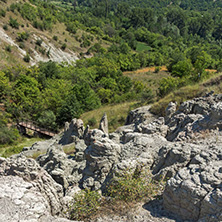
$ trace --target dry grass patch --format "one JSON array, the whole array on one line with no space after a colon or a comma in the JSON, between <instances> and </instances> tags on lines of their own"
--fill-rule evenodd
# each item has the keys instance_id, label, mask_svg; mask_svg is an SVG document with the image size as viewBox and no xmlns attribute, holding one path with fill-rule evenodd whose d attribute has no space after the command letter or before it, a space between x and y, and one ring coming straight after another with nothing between
<instances>
[{"instance_id":1,"label":"dry grass patch","mask_svg":"<svg viewBox=\"0 0 222 222\"><path fill-rule=\"evenodd\" d=\"M87 112L81 115L80 117L84 122L85 125L90 125L92 129L93 128L98 128L101 119L105 112L107 114L109 123L109 131L111 132L118 128L120 126L124 125L125 121L129 111L139 105L138 104L135 100L134 102L127 102L119 104L103 106L98 109Z\"/></svg>"}]
</instances>

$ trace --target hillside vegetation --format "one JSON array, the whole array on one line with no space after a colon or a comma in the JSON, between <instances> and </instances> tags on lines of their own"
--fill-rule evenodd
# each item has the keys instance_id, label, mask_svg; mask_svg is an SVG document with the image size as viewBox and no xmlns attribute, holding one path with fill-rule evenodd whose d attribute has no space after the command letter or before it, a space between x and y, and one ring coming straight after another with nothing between
<instances>
[{"instance_id":1,"label":"hillside vegetation","mask_svg":"<svg viewBox=\"0 0 222 222\"><path fill-rule=\"evenodd\" d=\"M18 139L19 135L15 129L7 127L9 123L19 121L24 118L36 121L39 125L53 130L61 128L65 122L78 117L84 113L102 107L117 104L122 110L120 103L130 104L136 101L138 105L156 102L162 108L152 108L156 114L161 114L166 102L172 99L180 102L197 94L193 92L198 85L215 75L207 71L213 69L220 72L222 68L222 52L221 48L222 30L222 13L220 1L209 1L199 2L188 1L178 2L146 0L142 1L92 1L88 0L70 1L47 1L33 0L16 2L9 0L1 0L0 11L0 54L1 58L0 85L0 103L4 105L1 124L2 143L11 143ZM122 123L126 114L111 117L112 124L116 127L118 122ZM99 117L92 116L86 120L94 124ZM155 67L144 71L130 72L145 67ZM180 99L175 99L171 95L177 91ZM180 90L182 86L185 90Z\"/></svg>"}]
</instances>

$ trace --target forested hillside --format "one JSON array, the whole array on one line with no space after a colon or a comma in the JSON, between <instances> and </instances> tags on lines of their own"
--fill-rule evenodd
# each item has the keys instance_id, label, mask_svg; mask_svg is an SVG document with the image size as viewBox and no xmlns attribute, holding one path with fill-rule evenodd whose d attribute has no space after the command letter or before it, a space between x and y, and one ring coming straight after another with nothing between
<instances>
[{"instance_id":1,"label":"forested hillside","mask_svg":"<svg viewBox=\"0 0 222 222\"><path fill-rule=\"evenodd\" d=\"M12 41L0 41L1 66L0 79L0 103L4 104L1 115L0 143L10 143L13 136L18 137L16 130L7 127L8 123L18 121L23 118L34 120L41 126L53 129L57 129L74 117L78 117L83 113L107 104L121 103L127 101L140 101L148 103L159 100L170 92L184 86L199 82L212 76L206 69L215 69L220 72L222 68L222 1L156 1L152 0L134 1L130 0L124 1L109 0L93 1L88 0L50 1L33 0L16 2L11 0L0 0L0 32L8 36ZM131 78L123 74L123 71L130 71L149 66L155 66L155 72L158 73L162 65L166 65L168 72L164 78L158 78L155 83L158 89L154 91L145 81ZM54 58L60 55L70 55L70 60L63 60L59 62ZM42 59L36 60L40 55ZM72 59L74 53L76 57Z\"/></svg>"}]
</instances>

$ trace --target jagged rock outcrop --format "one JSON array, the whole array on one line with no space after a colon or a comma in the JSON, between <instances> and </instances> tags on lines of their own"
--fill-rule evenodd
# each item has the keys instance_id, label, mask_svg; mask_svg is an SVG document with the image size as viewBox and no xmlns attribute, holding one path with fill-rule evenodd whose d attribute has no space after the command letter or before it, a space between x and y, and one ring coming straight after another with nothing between
<instances>
[{"instance_id":1,"label":"jagged rock outcrop","mask_svg":"<svg viewBox=\"0 0 222 222\"><path fill-rule=\"evenodd\" d=\"M108 126L107 120L104 116L104 123L102 129L85 129L82 120L73 119L71 123L66 125L64 133L60 140L59 137L51 143L44 146L49 146L46 154L41 156L37 159L39 163L46 171L42 170L47 176L56 181L61 190L60 193L66 192L66 200L71 200L70 194L74 191L78 192L77 186L94 190L100 189L105 192L107 183L118 174L123 173L127 170L134 170L142 167L150 169L155 179L165 178L169 179L163 195L163 206L169 211L180 216L185 220L197 221L201 222L210 221L218 221L222 220L222 188L221 184L222 178L222 105L222 95L215 95L210 94L183 103L177 108L177 103L170 103L166 111L166 117L160 117L154 120L148 106L131 111L127 119L127 125L119 128L114 132L109 135L106 126ZM18 176L23 180L32 184L39 183L37 178L32 179L32 173L36 171L37 176L41 170L27 168L27 164L19 170L6 171L11 175ZM75 146L75 150L72 156L65 154L62 148L66 146ZM53 210L46 204L44 209L51 209L53 215L61 213L56 206ZM63 199L50 200L61 205ZM11 181L12 187L16 186L16 182ZM38 198L47 198L44 190L44 195ZM24 183L24 187L30 186ZM19 162L21 157L17 156ZM11 161L4 159L4 162ZM51 178L47 173L47 172L53 177ZM6 181L11 179L9 176Z\"/></svg>"},{"instance_id":2,"label":"jagged rock outcrop","mask_svg":"<svg viewBox=\"0 0 222 222\"><path fill-rule=\"evenodd\" d=\"M62 221L69 221L63 218L56 218L56 215L62 215L64 207L63 194L63 190L62 186L55 182L49 174L44 170L40 167L36 161L32 159L28 159L23 156L16 156L8 159L0 158L0 205L1 209L0 213L0 217L2 221Z\"/></svg>"},{"instance_id":3,"label":"jagged rock outcrop","mask_svg":"<svg viewBox=\"0 0 222 222\"><path fill-rule=\"evenodd\" d=\"M66 122L65 125L64 133L60 141L58 143L63 145L76 142L77 138L83 139L85 129L83 123L84 122L80 119L78 119L74 118L71 122L70 124Z\"/></svg>"},{"instance_id":4,"label":"jagged rock outcrop","mask_svg":"<svg viewBox=\"0 0 222 222\"><path fill-rule=\"evenodd\" d=\"M108 135L109 134L108 129L108 121L106 113L105 112L100 122L99 129L104 132L104 133Z\"/></svg>"},{"instance_id":5,"label":"jagged rock outcrop","mask_svg":"<svg viewBox=\"0 0 222 222\"><path fill-rule=\"evenodd\" d=\"M86 161L86 166L84 170L83 171L83 177L81 183L82 187L85 188L95 189L97 190L101 188L107 177L114 163L118 162L119 157L121 150L121 149L120 145L115 143L107 137L103 136L103 137L97 140L93 140L90 145L89 145L85 151Z\"/></svg>"},{"instance_id":6,"label":"jagged rock outcrop","mask_svg":"<svg viewBox=\"0 0 222 222\"><path fill-rule=\"evenodd\" d=\"M149 110L151 108L150 104L149 106L144 106L133 110L129 112L128 117L127 115L126 123L124 124L128 125L133 124L137 124L143 122L150 122L155 119L154 115L152 114L151 113Z\"/></svg>"},{"instance_id":7,"label":"jagged rock outcrop","mask_svg":"<svg viewBox=\"0 0 222 222\"><path fill-rule=\"evenodd\" d=\"M58 143L59 139L60 141L60 137L61 136L57 135L52 138L48 140L43 141L39 141L33 144L32 146L28 147L24 147L22 151L22 154L27 157L29 157L35 155L37 153L39 153L40 156L40 153L45 153L49 147L53 145L54 144Z\"/></svg>"},{"instance_id":8,"label":"jagged rock outcrop","mask_svg":"<svg viewBox=\"0 0 222 222\"><path fill-rule=\"evenodd\" d=\"M48 149L46 154L38 157L37 160L39 162L40 166L44 168L52 177L56 182L62 185L65 190L69 187L67 186L78 184L78 183L82 176L81 175L81 171L85 166L85 161L78 161L80 157L78 156L77 155L77 160L76 162L75 157L69 156L66 155L60 145L56 145L58 146L52 146Z\"/></svg>"},{"instance_id":9,"label":"jagged rock outcrop","mask_svg":"<svg viewBox=\"0 0 222 222\"><path fill-rule=\"evenodd\" d=\"M222 160L218 161L212 161L207 164L202 164L198 165L194 164L190 164L189 167L183 168L177 173L175 177L171 178L168 182L166 188L164 192L164 204L165 208L175 213L180 215L184 219L197 221L214 221L214 222L222 220L222 187L221 183L222 179Z\"/></svg>"}]
</instances>

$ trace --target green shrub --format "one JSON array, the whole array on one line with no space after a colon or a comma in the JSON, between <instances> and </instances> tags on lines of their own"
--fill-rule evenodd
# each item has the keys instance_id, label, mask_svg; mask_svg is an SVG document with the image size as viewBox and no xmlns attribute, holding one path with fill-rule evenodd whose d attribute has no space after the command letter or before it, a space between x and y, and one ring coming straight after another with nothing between
<instances>
[{"instance_id":1,"label":"green shrub","mask_svg":"<svg viewBox=\"0 0 222 222\"><path fill-rule=\"evenodd\" d=\"M6 13L3 9L0 9L0 16L5 17Z\"/></svg>"},{"instance_id":2,"label":"green shrub","mask_svg":"<svg viewBox=\"0 0 222 222\"><path fill-rule=\"evenodd\" d=\"M8 30L8 26L5 24L4 23L3 28L6 32Z\"/></svg>"},{"instance_id":3,"label":"green shrub","mask_svg":"<svg viewBox=\"0 0 222 222\"><path fill-rule=\"evenodd\" d=\"M9 128L6 126L1 126L0 129L0 144L11 144L20 138L20 136L18 130L15 128Z\"/></svg>"},{"instance_id":4,"label":"green shrub","mask_svg":"<svg viewBox=\"0 0 222 222\"><path fill-rule=\"evenodd\" d=\"M37 39L36 41L36 45L41 46L41 45L43 41L42 39Z\"/></svg>"},{"instance_id":5,"label":"green shrub","mask_svg":"<svg viewBox=\"0 0 222 222\"><path fill-rule=\"evenodd\" d=\"M172 66L172 76L177 77L181 77L179 78L191 75L192 68L192 64L190 60L182 60L184 61L179 61L179 62Z\"/></svg>"},{"instance_id":6,"label":"green shrub","mask_svg":"<svg viewBox=\"0 0 222 222\"><path fill-rule=\"evenodd\" d=\"M132 170L126 170L123 174L119 174L111 180L110 184L108 184L107 189L107 195L112 197L116 200L119 200L128 202L132 202L138 200L142 201L141 200L145 198L150 198L158 194L158 191L162 189L163 187L161 183L159 182L153 181L152 178L151 174L148 170L144 170L140 167L138 167L133 173Z\"/></svg>"},{"instance_id":7,"label":"green shrub","mask_svg":"<svg viewBox=\"0 0 222 222\"><path fill-rule=\"evenodd\" d=\"M158 73L161 69L161 67L157 66L156 68L155 66L155 71L153 72Z\"/></svg>"},{"instance_id":8,"label":"green shrub","mask_svg":"<svg viewBox=\"0 0 222 222\"><path fill-rule=\"evenodd\" d=\"M21 32L23 33L17 33L16 41L17 39L17 41L22 42L28 39L29 35L29 33L25 32Z\"/></svg>"},{"instance_id":9,"label":"green shrub","mask_svg":"<svg viewBox=\"0 0 222 222\"><path fill-rule=\"evenodd\" d=\"M67 46L66 43L63 43L61 47L62 50L64 51L65 50Z\"/></svg>"},{"instance_id":10,"label":"green shrub","mask_svg":"<svg viewBox=\"0 0 222 222\"><path fill-rule=\"evenodd\" d=\"M48 110L44 111L43 111L37 121L39 126L46 128L53 129L56 127L55 120L56 122L56 117L54 113L52 112L54 111Z\"/></svg>"},{"instance_id":11,"label":"green shrub","mask_svg":"<svg viewBox=\"0 0 222 222\"><path fill-rule=\"evenodd\" d=\"M25 44L22 42L20 42L19 45L20 48L23 49L25 48Z\"/></svg>"},{"instance_id":12,"label":"green shrub","mask_svg":"<svg viewBox=\"0 0 222 222\"><path fill-rule=\"evenodd\" d=\"M53 39L53 40L58 41L58 36L55 36L54 34Z\"/></svg>"},{"instance_id":13,"label":"green shrub","mask_svg":"<svg viewBox=\"0 0 222 222\"><path fill-rule=\"evenodd\" d=\"M87 219L96 213L100 206L101 202L101 197L97 191L82 190L79 194L75 195L74 199L74 203L70 206L70 219L75 220L82 220Z\"/></svg>"},{"instance_id":14,"label":"green shrub","mask_svg":"<svg viewBox=\"0 0 222 222\"><path fill-rule=\"evenodd\" d=\"M179 80L176 78L174 78L170 76L171 77L165 78L163 78L160 82L159 88L159 92L160 96L163 96L167 94L177 88L178 84L179 84Z\"/></svg>"},{"instance_id":15,"label":"green shrub","mask_svg":"<svg viewBox=\"0 0 222 222\"><path fill-rule=\"evenodd\" d=\"M30 62L30 58L29 54L26 54L23 59L25 62L29 63Z\"/></svg>"},{"instance_id":16,"label":"green shrub","mask_svg":"<svg viewBox=\"0 0 222 222\"><path fill-rule=\"evenodd\" d=\"M10 45L7 45L5 48L5 49L7 52L11 52L12 50Z\"/></svg>"},{"instance_id":17,"label":"green shrub","mask_svg":"<svg viewBox=\"0 0 222 222\"><path fill-rule=\"evenodd\" d=\"M149 103L153 102L154 95L153 94L152 90L148 88L147 88L143 90L141 94L141 102L144 103Z\"/></svg>"},{"instance_id":18,"label":"green shrub","mask_svg":"<svg viewBox=\"0 0 222 222\"><path fill-rule=\"evenodd\" d=\"M17 19L14 19L11 17L10 16L9 25L13 28L19 29L19 22L18 24Z\"/></svg>"}]
</instances>

